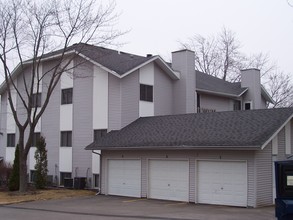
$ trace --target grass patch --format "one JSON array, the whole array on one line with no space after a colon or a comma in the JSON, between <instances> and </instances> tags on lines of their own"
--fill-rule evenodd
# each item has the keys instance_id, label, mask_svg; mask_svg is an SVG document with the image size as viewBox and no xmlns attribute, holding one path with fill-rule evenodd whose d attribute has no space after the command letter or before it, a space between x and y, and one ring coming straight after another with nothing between
<instances>
[{"instance_id":1,"label":"grass patch","mask_svg":"<svg viewBox=\"0 0 293 220\"><path fill-rule=\"evenodd\" d=\"M0 205L4 205L24 202L41 200L60 199L74 197L90 196L95 195L95 192L87 190L80 190L60 189L48 189L46 190L41 190L29 191L25 193L13 192L1 192L0 190Z\"/></svg>"}]
</instances>

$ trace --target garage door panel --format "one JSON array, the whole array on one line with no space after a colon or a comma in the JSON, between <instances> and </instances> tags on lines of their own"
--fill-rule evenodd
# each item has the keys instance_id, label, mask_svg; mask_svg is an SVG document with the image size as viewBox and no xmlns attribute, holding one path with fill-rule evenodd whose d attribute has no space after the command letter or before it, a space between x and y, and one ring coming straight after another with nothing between
<instances>
[{"instance_id":1,"label":"garage door panel","mask_svg":"<svg viewBox=\"0 0 293 220\"><path fill-rule=\"evenodd\" d=\"M169 200L184 201L188 201L189 185L189 165L188 161L172 160L149 160L149 170L148 179L149 177L148 186L148 197L151 198Z\"/></svg>"},{"instance_id":2,"label":"garage door panel","mask_svg":"<svg viewBox=\"0 0 293 220\"><path fill-rule=\"evenodd\" d=\"M140 160L128 160L124 159L126 160L109 160L108 163L108 194L112 195L116 195L136 197L140 197L141 195L141 164Z\"/></svg>"},{"instance_id":3,"label":"garage door panel","mask_svg":"<svg viewBox=\"0 0 293 220\"><path fill-rule=\"evenodd\" d=\"M217 204L223 205L246 206L247 204L247 169L246 162L238 161L240 162L222 161L199 161L198 166L198 203Z\"/></svg>"}]
</instances>

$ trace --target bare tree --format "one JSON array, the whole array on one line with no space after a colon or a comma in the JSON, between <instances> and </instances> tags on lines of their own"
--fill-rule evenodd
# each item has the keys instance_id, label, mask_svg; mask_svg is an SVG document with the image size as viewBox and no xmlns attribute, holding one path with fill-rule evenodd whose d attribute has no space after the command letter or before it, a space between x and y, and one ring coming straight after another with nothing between
<instances>
[{"instance_id":1,"label":"bare tree","mask_svg":"<svg viewBox=\"0 0 293 220\"><path fill-rule=\"evenodd\" d=\"M239 69L242 64L244 59L244 55L240 51L240 44L232 31L223 28L220 34L206 38L200 35L196 35L189 39L187 43L181 43L182 47L195 51L195 65L196 69L200 71L216 77L221 78L224 80L234 81L237 76L234 72L239 72Z\"/></svg>"},{"instance_id":2,"label":"bare tree","mask_svg":"<svg viewBox=\"0 0 293 220\"><path fill-rule=\"evenodd\" d=\"M262 53L255 54L248 56L241 52L241 45L233 32L223 28L220 34L206 38L200 35L197 35L191 38L185 43L181 43L181 47L195 51L195 68L200 71L227 81L234 82L240 81L240 69L255 68L260 69L263 84L275 102L275 104L269 107L284 107L293 105L293 99L289 98L292 97L293 87L290 76L279 70L276 64L270 61L268 54Z\"/></svg>"},{"instance_id":3,"label":"bare tree","mask_svg":"<svg viewBox=\"0 0 293 220\"><path fill-rule=\"evenodd\" d=\"M270 72L267 78L269 79L264 83L270 95L272 96L275 103L269 107L275 108L284 107L292 107L293 105L293 87L291 81L290 75L286 74L283 72L274 71L276 72Z\"/></svg>"},{"instance_id":4,"label":"bare tree","mask_svg":"<svg viewBox=\"0 0 293 220\"><path fill-rule=\"evenodd\" d=\"M102 45L111 44L121 33L113 28L118 17L115 13L115 3L111 2L106 5L101 5L95 0L65 0L61 1L55 0L0 0L0 58L3 69L8 100L18 131L19 136L18 140L20 160L20 187L19 191L23 192L27 190L27 158L32 142L34 131L40 118L48 105L51 96L63 73L68 71L73 68L72 62L79 54L82 50L83 44L74 52L70 52L71 44L76 43L89 43ZM41 64L50 55L55 55L56 59L53 65L45 72L40 71ZM40 102L40 98L37 94L40 92L43 81L47 81L45 85L42 89L44 100L42 100L42 106L38 108L36 103ZM19 65L13 70L9 65L12 59L19 61ZM17 93L17 108L13 97L12 93ZM59 49L57 53L52 51Z\"/></svg>"}]
</instances>

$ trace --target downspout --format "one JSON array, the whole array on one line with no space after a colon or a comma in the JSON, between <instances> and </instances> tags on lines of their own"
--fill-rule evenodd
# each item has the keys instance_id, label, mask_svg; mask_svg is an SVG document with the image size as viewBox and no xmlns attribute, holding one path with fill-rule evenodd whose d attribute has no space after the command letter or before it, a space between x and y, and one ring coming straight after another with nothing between
<instances>
[{"instance_id":1,"label":"downspout","mask_svg":"<svg viewBox=\"0 0 293 220\"><path fill-rule=\"evenodd\" d=\"M101 153L98 153L93 150L92 149L92 153L100 156L100 160L99 173L99 183L98 192L95 194L98 195L101 193L101 175L102 177L101 172L102 168L101 170L102 162L102 157Z\"/></svg>"}]
</instances>

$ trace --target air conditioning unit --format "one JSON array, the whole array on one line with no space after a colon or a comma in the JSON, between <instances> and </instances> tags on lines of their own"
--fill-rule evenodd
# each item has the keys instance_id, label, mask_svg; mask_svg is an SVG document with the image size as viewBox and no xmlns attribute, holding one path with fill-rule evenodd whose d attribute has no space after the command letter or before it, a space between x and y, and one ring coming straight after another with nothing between
<instances>
[{"instance_id":1,"label":"air conditioning unit","mask_svg":"<svg viewBox=\"0 0 293 220\"><path fill-rule=\"evenodd\" d=\"M84 189L86 185L86 177L75 177L74 180L74 189Z\"/></svg>"},{"instance_id":2,"label":"air conditioning unit","mask_svg":"<svg viewBox=\"0 0 293 220\"><path fill-rule=\"evenodd\" d=\"M73 186L73 179L71 178L64 178L64 187L67 188L71 188L72 190Z\"/></svg>"}]
</instances>

